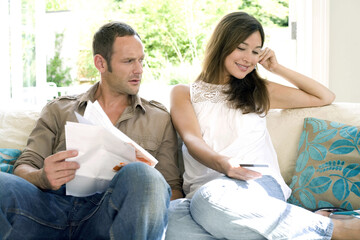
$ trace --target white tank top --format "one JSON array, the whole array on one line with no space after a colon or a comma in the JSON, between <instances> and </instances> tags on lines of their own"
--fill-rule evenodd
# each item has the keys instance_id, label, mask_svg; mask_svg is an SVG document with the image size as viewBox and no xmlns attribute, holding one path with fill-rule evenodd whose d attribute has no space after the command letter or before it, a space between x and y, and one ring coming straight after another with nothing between
<instances>
[{"instance_id":1,"label":"white tank top","mask_svg":"<svg viewBox=\"0 0 360 240\"><path fill-rule=\"evenodd\" d=\"M266 118L255 113L243 114L241 110L232 108L230 106L223 91L229 85L217 85L206 83L202 81L198 81L190 85L190 91L191 101L198 119L204 141L215 151L232 158L236 158L239 163L249 163L268 164L269 168L256 168L255 170L264 174L273 176L280 185L286 199L290 196L291 191L281 176L276 154L269 134L266 127ZM224 175L203 165L192 157L184 144L182 148L185 168L183 188L187 198L191 198L197 189L207 182Z\"/></svg>"}]
</instances>

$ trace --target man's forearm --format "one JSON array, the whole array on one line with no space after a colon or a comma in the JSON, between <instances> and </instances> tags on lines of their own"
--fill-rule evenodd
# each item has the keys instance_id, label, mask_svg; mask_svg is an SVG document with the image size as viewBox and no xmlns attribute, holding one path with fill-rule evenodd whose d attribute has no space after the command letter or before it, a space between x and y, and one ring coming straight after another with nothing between
<instances>
[{"instance_id":1,"label":"man's forearm","mask_svg":"<svg viewBox=\"0 0 360 240\"><path fill-rule=\"evenodd\" d=\"M48 189L48 184L44 179L42 176L42 169L37 169L29 165L25 164L20 164L22 165L17 166L14 171L14 174L22 178L23 178L33 184L39 188L44 189Z\"/></svg>"}]
</instances>

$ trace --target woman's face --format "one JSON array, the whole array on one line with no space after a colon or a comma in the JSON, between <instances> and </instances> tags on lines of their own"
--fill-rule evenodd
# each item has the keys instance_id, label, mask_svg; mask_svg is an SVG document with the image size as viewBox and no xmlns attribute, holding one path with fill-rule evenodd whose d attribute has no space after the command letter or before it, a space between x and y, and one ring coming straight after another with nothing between
<instances>
[{"instance_id":1,"label":"woman's face","mask_svg":"<svg viewBox=\"0 0 360 240\"><path fill-rule=\"evenodd\" d=\"M261 52L261 46L262 42L260 33L257 31L250 35L244 42L240 43L234 51L225 58L225 80L227 83L230 79L230 76L233 76L239 79L243 79L247 74L251 72L259 61L259 56Z\"/></svg>"}]
</instances>

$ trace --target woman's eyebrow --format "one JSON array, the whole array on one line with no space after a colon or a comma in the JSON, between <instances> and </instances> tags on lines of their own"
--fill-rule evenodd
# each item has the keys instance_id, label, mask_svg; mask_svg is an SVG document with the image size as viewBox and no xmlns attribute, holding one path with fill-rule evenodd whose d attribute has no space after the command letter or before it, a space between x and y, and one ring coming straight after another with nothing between
<instances>
[{"instance_id":1,"label":"woman's eyebrow","mask_svg":"<svg viewBox=\"0 0 360 240\"><path fill-rule=\"evenodd\" d=\"M247 46L248 46L250 45L245 42L243 42L238 45L243 44ZM258 47L254 47L257 48L262 49L262 47L260 46L256 46Z\"/></svg>"}]
</instances>

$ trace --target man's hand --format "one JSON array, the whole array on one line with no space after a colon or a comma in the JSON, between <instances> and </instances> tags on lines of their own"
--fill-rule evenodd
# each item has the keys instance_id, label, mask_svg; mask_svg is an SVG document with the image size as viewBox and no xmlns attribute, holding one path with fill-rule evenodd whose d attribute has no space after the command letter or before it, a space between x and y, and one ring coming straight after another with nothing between
<instances>
[{"instance_id":1,"label":"man's hand","mask_svg":"<svg viewBox=\"0 0 360 240\"><path fill-rule=\"evenodd\" d=\"M76 170L80 167L79 163L72 161L65 161L65 159L74 157L78 155L78 152L75 150L70 150L66 151L62 151L48 157L44 161L44 165L41 171L41 188L48 189L57 190L64 184L74 179Z\"/></svg>"}]
</instances>

